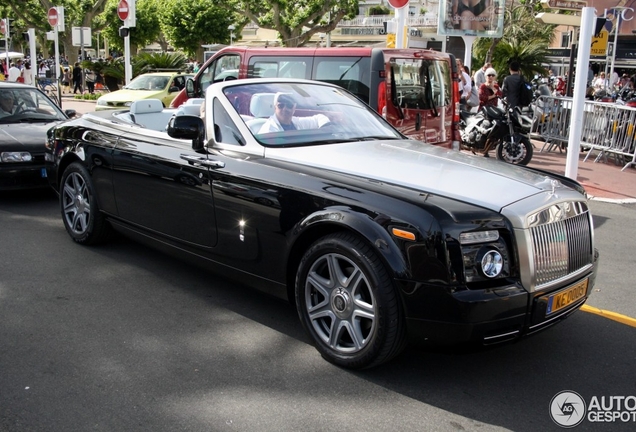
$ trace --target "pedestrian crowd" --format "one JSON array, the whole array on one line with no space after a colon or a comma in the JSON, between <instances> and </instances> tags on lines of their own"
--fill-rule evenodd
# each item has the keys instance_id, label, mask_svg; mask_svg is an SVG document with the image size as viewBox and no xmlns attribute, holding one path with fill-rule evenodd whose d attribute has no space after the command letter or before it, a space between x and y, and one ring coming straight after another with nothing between
<instances>
[{"instance_id":1,"label":"pedestrian crowd","mask_svg":"<svg viewBox=\"0 0 636 432\"><path fill-rule=\"evenodd\" d=\"M15 82L32 85L36 79L45 82L51 82L57 78L55 71L55 58L46 59L39 57L33 69L30 59L27 57L24 59L19 59L11 60L7 69L6 61L0 62L0 81ZM85 82L87 93L94 93L97 85L103 84L104 80L102 75L90 69L83 69L79 61L72 65L70 64L67 56L60 56L60 72L59 76L63 93L83 94L84 90L83 87Z\"/></svg>"}]
</instances>

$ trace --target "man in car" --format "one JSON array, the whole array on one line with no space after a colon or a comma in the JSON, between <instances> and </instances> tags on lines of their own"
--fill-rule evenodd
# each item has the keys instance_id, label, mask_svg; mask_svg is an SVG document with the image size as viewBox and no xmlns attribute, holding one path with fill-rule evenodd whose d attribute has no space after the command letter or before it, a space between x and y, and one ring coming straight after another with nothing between
<instances>
[{"instance_id":1,"label":"man in car","mask_svg":"<svg viewBox=\"0 0 636 432\"><path fill-rule=\"evenodd\" d=\"M17 105L15 105L15 99L13 91L4 89L5 90L0 90L0 118L10 116L16 113L17 109Z\"/></svg>"},{"instance_id":2,"label":"man in car","mask_svg":"<svg viewBox=\"0 0 636 432\"><path fill-rule=\"evenodd\" d=\"M303 117L295 117L294 114L297 105L291 94L279 93L274 96L274 113L263 125L258 132L259 134L273 132L303 129L317 129L329 123L329 118L322 114L317 114L313 116Z\"/></svg>"}]
</instances>

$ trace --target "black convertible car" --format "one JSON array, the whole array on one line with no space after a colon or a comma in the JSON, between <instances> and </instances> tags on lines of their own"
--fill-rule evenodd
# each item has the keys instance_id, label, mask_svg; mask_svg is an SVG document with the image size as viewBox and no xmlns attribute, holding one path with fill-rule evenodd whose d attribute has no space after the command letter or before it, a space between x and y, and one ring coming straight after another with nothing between
<instances>
[{"instance_id":1,"label":"black convertible car","mask_svg":"<svg viewBox=\"0 0 636 432\"><path fill-rule=\"evenodd\" d=\"M112 228L295 303L301 321L321 354L328 360L344 367L363 368L381 364L399 353L409 339L450 342L473 341L485 344L514 340L552 325L579 308L586 300L594 285L598 258L594 245L592 218L582 186L570 179L408 140L353 95L333 85L301 80L235 80L210 86L202 106L162 109L160 101L138 101L127 111L93 113L50 129L47 144L47 170L50 183L59 192L61 215L68 233L78 243L88 245L107 240Z\"/></svg>"},{"instance_id":2,"label":"black convertible car","mask_svg":"<svg viewBox=\"0 0 636 432\"><path fill-rule=\"evenodd\" d=\"M74 109L63 112L41 91L34 87L22 84L0 82L0 190L7 190L48 187L48 183L45 177L44 158L45 143L47 130L54 125L67 120L75 115Z\"/></svg>"}]
</instances>

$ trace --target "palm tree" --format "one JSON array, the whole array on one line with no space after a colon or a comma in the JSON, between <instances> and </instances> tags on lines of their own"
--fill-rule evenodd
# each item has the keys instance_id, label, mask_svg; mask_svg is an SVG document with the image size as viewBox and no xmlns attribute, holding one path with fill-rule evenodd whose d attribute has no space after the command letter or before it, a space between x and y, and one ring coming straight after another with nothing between
<instances>
[{"instance_id":1,"label":"palm tree","mask_svg":"<svg viewBox=\"0 0 636 432\"><path fill-rule=\"evenodd\" d=\"M493 66L498 72L498 77L502 79L509 74L509 70L508 66L511 61L515 61L519 63L521 67L520 72L527 77L531 77L535 74L543 75L545 72L543 65L547 60L548 49L544 39L538 38L533 39L502 41L496 46L493 57Z\"/></svg>"},{"instance_id":2,"label":"palm tree","mask_svg":"<svg viewBox=\"0 0 636 432\"><path fill-rule=\"evenodd\" d=\"M544 73L542 64L547 62L548 47L554 35L554 25L539 24L534 18L535 10L533 3L517 5L513 4L506 7L504 18L504 30L501 38L480 38L476 41L474 50L475 64L483 64L487 61L491 62L501 78L509 74L508 63L514 60L521 64L523 75L532 76L535 72Z\"/></svg>"}]
</instances>

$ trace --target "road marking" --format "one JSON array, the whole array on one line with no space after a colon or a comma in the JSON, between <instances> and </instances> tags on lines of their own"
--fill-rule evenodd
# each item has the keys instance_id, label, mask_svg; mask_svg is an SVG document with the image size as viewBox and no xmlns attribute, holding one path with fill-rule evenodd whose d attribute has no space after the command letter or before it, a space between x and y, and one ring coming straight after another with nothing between
<instances>
[{"instance_id":1,"label":"road marking","mask_svg":"<svg viewBox=\"0 0 636 432\"><path fill-rule=\"evenodd\" d=\"M600 309L587 305L583 305L580 310L601 316L618 322L636 328L636 319L628 316L605 310Z\"/></svg>"}]
</instances>

